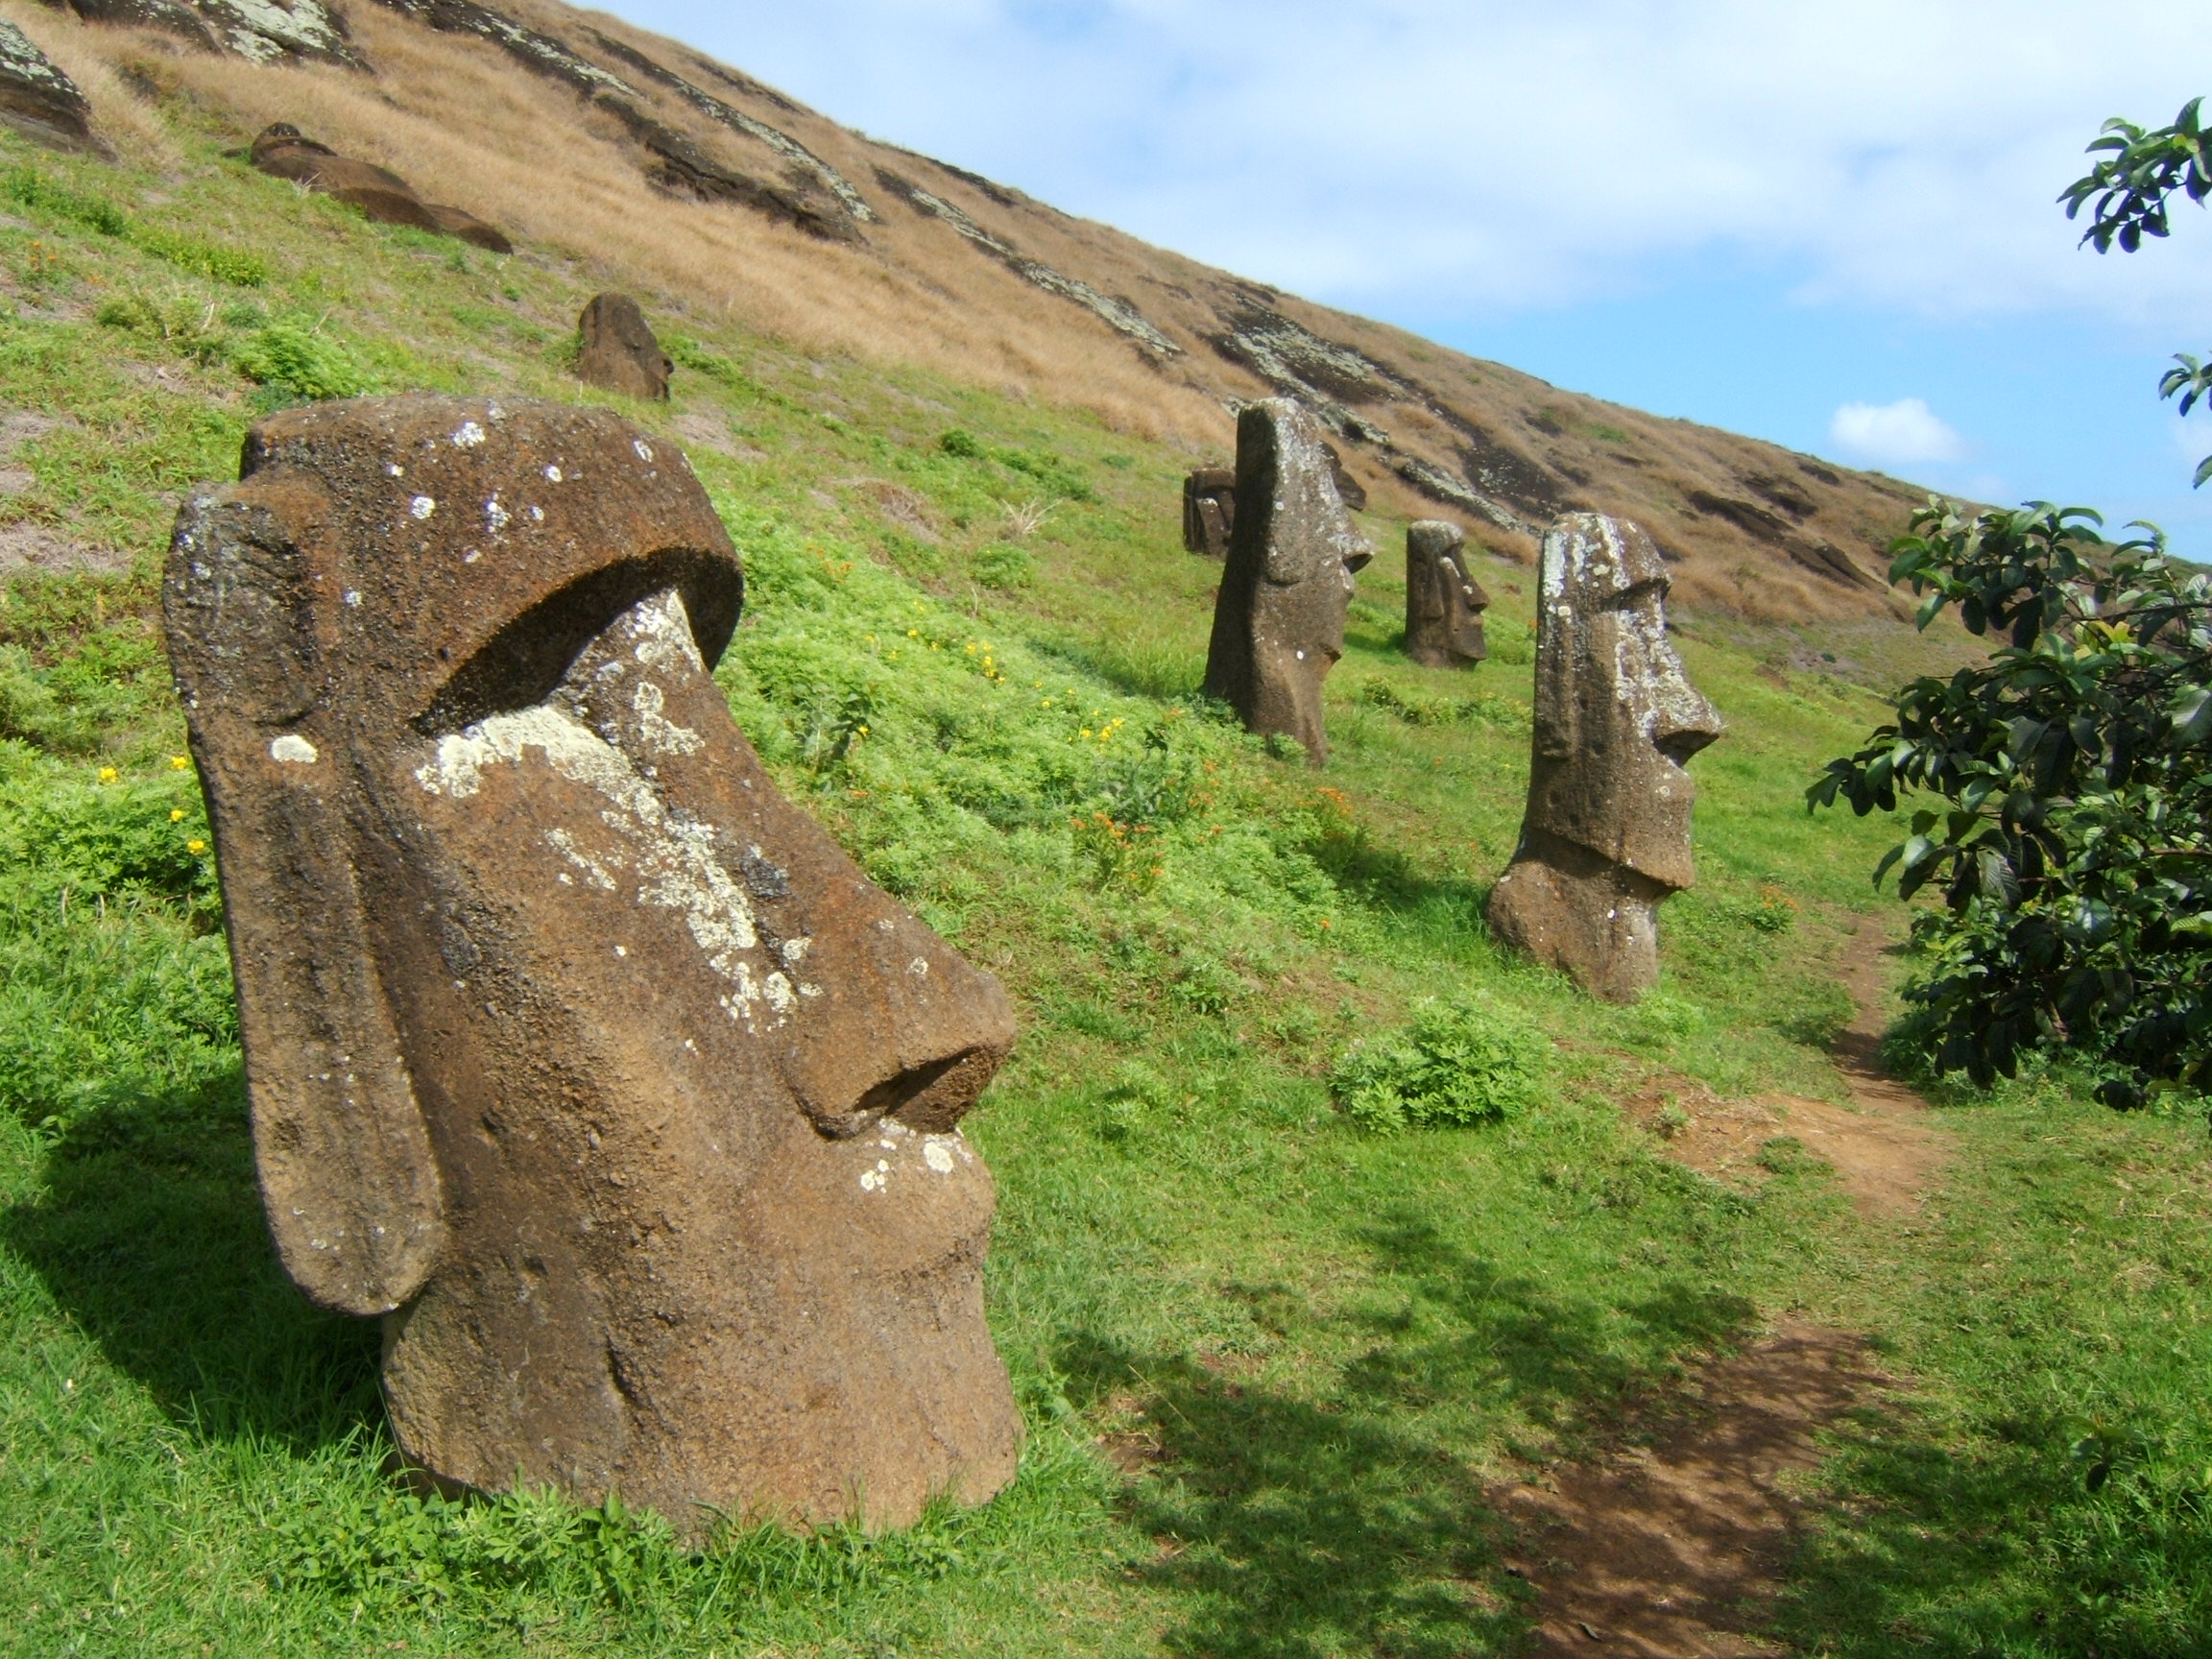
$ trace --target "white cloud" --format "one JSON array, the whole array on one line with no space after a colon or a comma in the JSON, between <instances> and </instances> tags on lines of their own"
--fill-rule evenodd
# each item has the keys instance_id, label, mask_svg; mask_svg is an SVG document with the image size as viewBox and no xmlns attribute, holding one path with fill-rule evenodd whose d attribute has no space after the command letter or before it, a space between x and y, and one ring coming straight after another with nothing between
<instances>
[{"instance_id":1,"label":"white cloud","mask_svg":"<svg viewBox=\"0 0 2212 1659\"><path fill-rule=\"evenodd\" d=\"M2212 216L2183 205L2174 239L2132 256L2087 253L2053 199L2083 168L2082 146L2112 113L2156 123L2212 84L2212 10L2194 0L2142 0L2124 30L2080 0L1569 0L1535 8L1520 0L821 0L801 8L729 7L705 0L613 0L623 13L697 42L854 124L1017 183L1044 199L1249 275L1371 309L1473 316L1567 303L1655 283L1686 263L1783 272L1806 299L1960 317L2067 308L2173 328L2198 323L2212 272Z\"/></svg>"},{"instance_id":2,"label":"white cloud","mask_svg":"<svg viewBox=\"0 0 2212 1659\"><path fill-rule=\"evenodd\" d=\"M1850 401L1838 409L1829 426L1833 443L1855 457L1885 465L1913 465L1955 462L1965 458L1965 445L1958 433L1933 413L1920 397L1907 397L1883 406Z\"/></svg>"}]
</instances>

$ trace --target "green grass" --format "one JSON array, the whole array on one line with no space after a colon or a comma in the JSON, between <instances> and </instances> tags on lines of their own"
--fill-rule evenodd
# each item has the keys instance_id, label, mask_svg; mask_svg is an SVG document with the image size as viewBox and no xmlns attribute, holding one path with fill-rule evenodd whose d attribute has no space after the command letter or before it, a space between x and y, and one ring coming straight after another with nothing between
<instances>
[{"instance_id":1,"label":"green grass","mask_svg":"<svg viewBox=\"0 0 2212 1659\"><path fill-rule=\"evenodd\" d=\"M255 412L351 384L557 397L589 276L551 255L489 256L359 218L253 175L185 132L195 161L163 183L9 149L23 223L0 223L0 402L63 421L21 454L36 479L0 516L127 556L110 575L12 577L0 601L0 1650L29 1653L999 1654L1461 1655L1518 1651L1527 1616L1483 1490L1505 1468L1599 1448L1688 1366L1787 1313L1870 1331L1915 1403L1843 1431L1782 1619L1805 1652L2173 1656L2207 1650L2204 1425L2205 1132L2194 1119L2110 1118L2051 1077L1948 1108L1961 1149L1949 1195L1911 1229L1859 1221L1816 1165L1790 1164L1753 1194L1675 1168L1613 1102L1652 1085L1843 1095L1824 1046L1850 1012L1830 968L1888 827L1801 812L1803 781L1877 719L1880 703L1847 672L1776 673L1798 639L1693 618L1683 652L1731 731L1697 761L1700 887L1667 908L1664 989L1637 1010L1599 1008L1490 946L1479 911L1514 841L1527 765L1531 572L1481 557L1500 658L1473 672L1416 668L1398 655L1400 526L1382 521L1328 703L1334 762L1315 777L1196 701L1217 567L1178 548L1180 453L926 374L813 358L714 319L656 306L680 365L675 404L623 410L684 443L748 559L749 613L718 676L771 770L872 872L1015 992L1023 1040L970 1124L1001 1190L988 1308L1032 1431L1019 1479L998 1502L894 1535L743 1533L688 1555L655 1519L534 1495L451 1505L415 1502L386 1478L373 1329L313 1311L280 1277L258 1213L205 827L154 630L156 572L180 492L229 472ZM1494 1009L1528 1083L1499 1121L1376 1135L1340 1111L1328 1078L1356 1043L1390 1048L1431 998ZM186 228L262 274L251 290L149 233ZM1865 634L1849 654L1881 666L1931 648Z\"/></svg>"}]
</instances>

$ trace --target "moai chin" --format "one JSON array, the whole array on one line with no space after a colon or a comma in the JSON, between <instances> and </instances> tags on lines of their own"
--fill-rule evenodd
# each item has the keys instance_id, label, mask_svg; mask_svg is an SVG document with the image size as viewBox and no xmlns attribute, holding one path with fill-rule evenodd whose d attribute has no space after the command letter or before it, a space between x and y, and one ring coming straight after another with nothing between
<instances>
[{"instance_id":1,"label":"moai chin","mask_svg":"<svg viewBox=\"0 0 2212 1659\"><path fill-rule=\"evenodd\" d=\"M1482 616L1490 601L1487 594L1469 575L1464 532L1455 524L1429 519L1409 525L1407 538L1407 612L1405 652L1412 661L1432 666L1455 666L1487 659Z\"/></svg>"},{"instance_id":2,"label":"moai chin","mask_svg":"<svg viewBox=\"0 0 2212 1659\"><path fill-rule=\"evenodd\" d=\"M498 1491L519 1479L654 1507L694 1538L709 1515L902 1525L939 1492L980 1501L1013 1477L1021 1421L984 1323L980 1276L995 1189L958 1125L1016 1035L1004 993L878 889L769 781L709 673L739 619L741 564L683 456L603 410L418 397L318 406L267 419L248 438L239 484L197 493L181 511L164 588L165 631L217 836L261 1190L284 1267L324 1307L386 1319L382 1382L403 1455L440 1482Z\"/></svg>"},{"instance_id":3,"label":"moai chin","mask_svg":"<svg viewBox=\"0 0 2212 1659\"><path fill-rule=\"evenodd\" d=\"M1312 417L1290 399L1269 399L1246 406L1239 416L1235 523L1214 616L1204 692L1231 704L1249 732L1296 737L1316 768L1328 757L1321 698L1322 683L1342 653L1346 613L1355 573L1372 559L1372 550L1356 530L1334 483L1327 451Z\"/></svg>"},{"instance_id":4,"label":"moai chin","mask_svg":"<svg viewBox=\"0 0 2212 1659\"><path fill-rule=\"evenodd\" d=\"M1517 854L1489 901L1489 924L1499 938L1569 974L1591 994L1611 1001L1634 1001L1657 981L1655 910L1666 898L1694 884L1691 831L1695 789L1684 763L1722 733L1719 712L1691 685L1666 633L1664 600L1671 582L1653 541L1632 523L1593 514L1560 517L1546 534L1541 558L1532 771L1527 811Z\"/></svg>"}]
</instances>

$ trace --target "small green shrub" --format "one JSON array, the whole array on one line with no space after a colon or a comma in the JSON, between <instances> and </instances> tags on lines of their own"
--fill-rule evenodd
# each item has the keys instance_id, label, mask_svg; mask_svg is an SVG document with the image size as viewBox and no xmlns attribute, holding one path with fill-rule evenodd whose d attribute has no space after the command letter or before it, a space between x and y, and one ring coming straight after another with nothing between
<instances>
[{"instance_id":1,"label":"small green shrub","mask_svg":"<svg viewBox=\"0 0 2212 1659\"><path fill-rule=\"evenodd\" d=\"M1534 661L1535 645L1533 630L1527 625L1508 619L1500 619L1488 622L1485 633L1490 661L1505 666L1525 666Z\"/></svg>"},{"instance_id":2,"label":"small green shrub","mask_svg":"<svg viewBox=\"0 0 2212 1659\"><path fill-rule=\"evenodd\" d=\"M1454 699L1400 689L1386 680L1375 679L1363 683L1358 693L1364 702L1390 711L1408 724L1431 727L1451 725L1475 719L1510 732L1527 733L1532 728L1532 715L1527 707L1509 698L1479 691L1465 699Z\"/></svg>"},{"instance_id":3,"label":"small green shrub","mask_svg":"<svg viewBox=\"0 0 2212 1659\"><path fill-rule=\"evenodd\" d=\"M1025 549L1009 543L998 543L983 548L972 558L972 570L975 581L985 588L1000 591L1013 591L1028 587L1035 580L1036 561Z\"/></svg>"},{"instance_id":4,"label":"small green shrub","mask_svg":"<svg viewBox=\"0 0 2212 1659\"><path fill-rule=\"evenodd\" d=\"M239 371L254 381L313 401L357 397L370 390L369 374L342 344L293 324L276 323L256 331L234 349L231 359Z\"/></svg>"},{"instance_id":5,"label":"small green shrub","mask_svg":"<svg viewBox=\"0 0 2212 1659\"><path fill-rule=\"evenodd\" d=\"M964 459L983 459L987 457L985 447L976 437L963 429L953 428L943 434L940 440L940 447L946 454Z\"/></svg>"},{"instance_id":6,"label":"small green shrub","mask_svg":"<svg viewBox=\"0 0 2212 1659\"><path fill-rule=\"evenodd\" d=\"M1372 1130L1390 1134L1410 1126L1468 1124L1505 1118L1535 1100L1550 1062L1549 1043L1538 1029L1484 998L1471 999L1430 999L1417 1010L1410 1024L1398 1034L1356 1043L1332 1070L1331 1088L1352 1118Z\"/></svg>"}]
</instances>

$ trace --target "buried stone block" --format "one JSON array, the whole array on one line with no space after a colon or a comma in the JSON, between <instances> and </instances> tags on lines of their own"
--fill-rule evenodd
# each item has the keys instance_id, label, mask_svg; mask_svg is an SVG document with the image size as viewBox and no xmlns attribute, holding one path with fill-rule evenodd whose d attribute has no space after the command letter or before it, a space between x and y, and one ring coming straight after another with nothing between
<instances>
[{"instance_id":1,"label":"buried stone block","mask_svg":"<svg viewBox=\"0 0 2212 1659\"><path fill-rule=\"evenodd\" d=\"M667 401L674 364L654 334L637 302L626 294L611 292L597 295L588 303L579 320L580 346L575 374L587 384L645 400Z\"/></svg>"},{"instance_id":2,"label":"buried stone block","mask_svg":"<svg viewBox=\"0 0 2212 1659\"><path fill-rule=\"evenodd\" d=\"M1482 622L1489 596L1469 575L1464 532L1449 522L1424 519L1409 526L1407 539L1407 601L1405 651L1413 661L1435 667L1482 661L1488 657Z\"/></svg>"},{"instance_id":3,"label":"buried stone block","mask_svg":"<svg viewBox=\"0 0 2212 1659\"><path fill-rule=\"evenodd\" d=\"M604 410L420 397L321 405L272 417L251 432L239 484L196 493L180 513L164 589L165 632L217 837L261 1191L283 1265L317 1303L386 1321L382 1387L403 1456L437 1481L484 1490L548 1481L587 1503L617 1491L697 1537L708 1516L903 1524L940 1493L980 1501L1012 1478L1021 1422L984 1322L980 1279L995 1189L958 1125L1015 1036L1004 993L877 887L765 774L709 672L736 627L744 587L737 555L683 458Z\"/></svg>"},{"instance_id":4,"label":"buried stone block","mask_svg":"<svg viewBox=\"0 0 2212 1659\"><path fill-rule=\"evenodd\" d=\"M0 123L50 149L108 154L108 147L92 131L90 106L78 86L15 25L0 19Z\"/></svg>"},{"instance_id":5,"label":"buried stone block","mask_svg":"<svg viewBox=\"0 0 2212 1659\"><path fill-rule=\"evenodd\" d=\"M1235 471L1227 469L1198 469L1186 476L1183 494L1183 533L1186 551L1217 559L1226 558L1235 518Z\"/></svg>"},{"instance_id":6,"label":"buried stone block","mask_svg":"<svg viewBox=\"0 0 2212 1659\"><path fill-rule=\"evenodd\" d=\"M1233 706L1249 732L1296 737L1316 768L1328 756L1321 695L1323 681L1341 654L1353 577L1373 556L1354 526L1332 478L1331 465L1313 418L1294 401L1278 398L1248 404L1239 415L1235 522L1214 617L1204 691Z\"/></svg>"},{"instance_id":7,"label":"buried stone block","mask_svg":"<svg viewBox=\"0 0 2212 1659\"><path fill-rule=\"evenodd\" d=\"M311 191L343 201L373 221L399 225L457 238L501 255L513 252L512 241L496 228L453 205L425 202L404 179L372 163L342 156L287 123L271 125L255 137L251 150L251 162L258 171L301 184Z\"/></svg>"},{"instance_id":8,"label":"buried stone block","mask_svg":"<svg viewBox=\"0 0 2212 1659\"><path fill-rule=\"evenodd\" d=\"M1666 898L1694 884L1691 830L1695 789L1684 764L1722 733L1718 711L1691 685L1666 632L1664 602L1671 579L1651 539L1632 523L1588 513L1565 516L1552 525L1542 543L1531 782L1519 847L1488 903L1488 924L1502 940L1572 975L1587 992L1610 1001L1633 1001L1657 981L1656 909Z\"/></svg>"}]
</instances>

